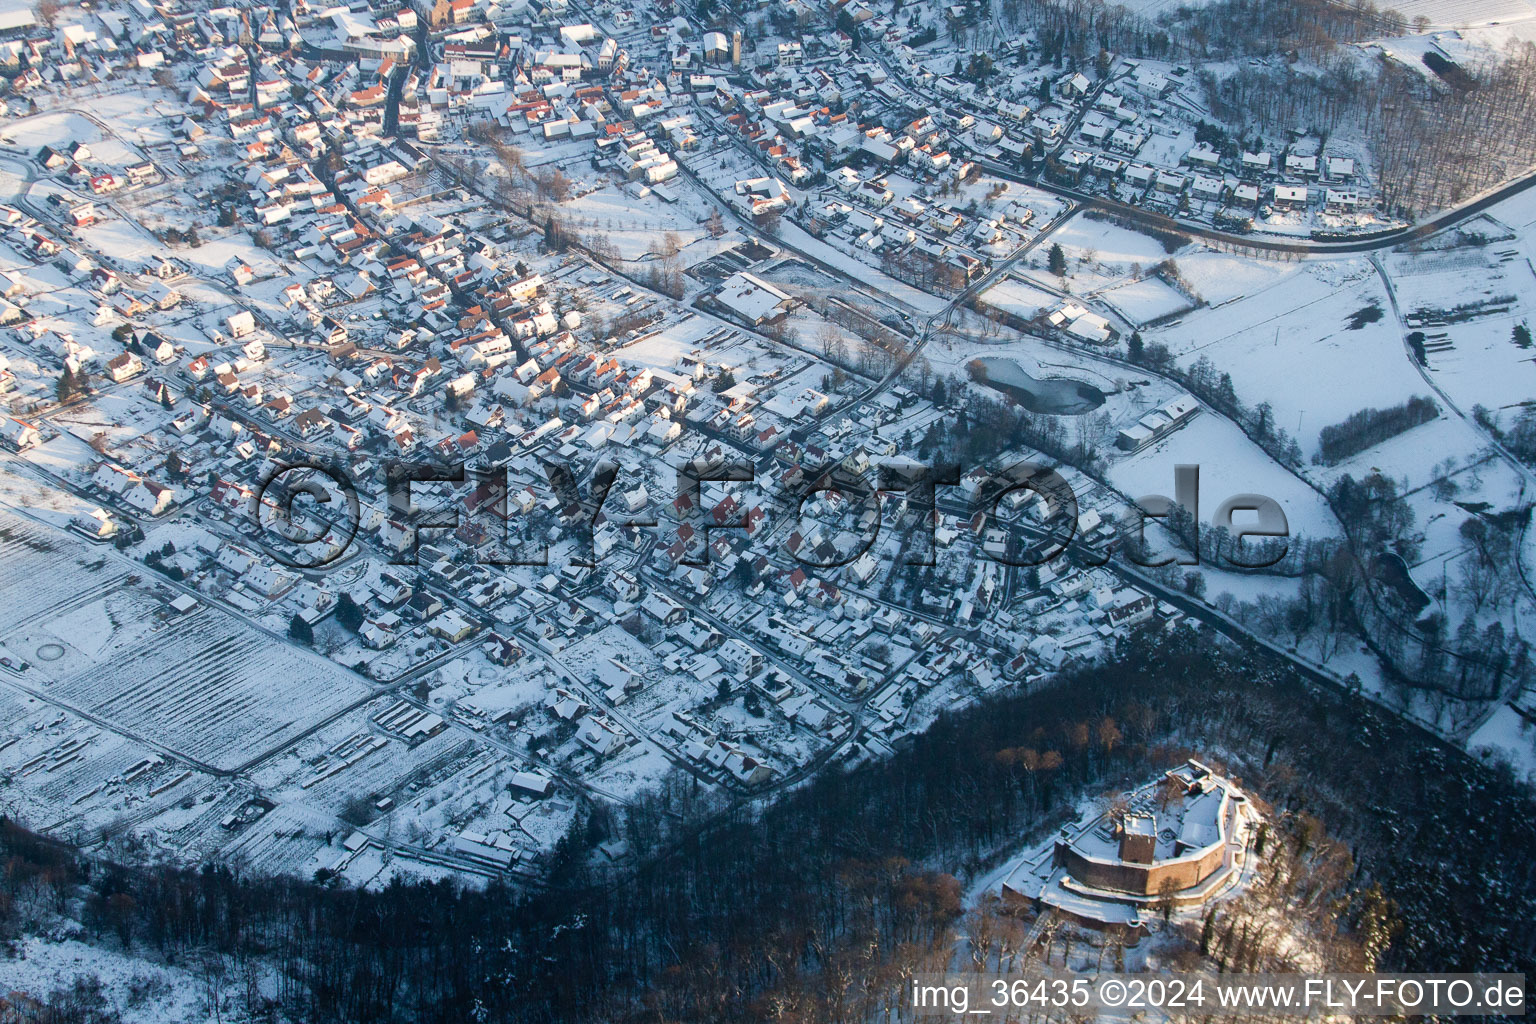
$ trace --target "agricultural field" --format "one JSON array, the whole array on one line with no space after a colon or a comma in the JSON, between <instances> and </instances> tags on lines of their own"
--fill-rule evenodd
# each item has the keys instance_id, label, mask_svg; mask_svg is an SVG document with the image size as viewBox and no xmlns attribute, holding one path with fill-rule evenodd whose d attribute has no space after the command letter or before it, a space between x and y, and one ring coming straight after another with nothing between
<instances>
[{"instance_id":1,"label":"agricultural field","mask_svg":"<svg viewBox=\"0 0 1536 1024\"><path fill-rule=\"evenodd\" d=\"M0 664L0 685L9 689L8 699L25 701L31 716L50 714L59 719L55 734L72 725L85 733L70 772L47 780L52 793L75 787L61 807L89 799L89 780L99 784L145 757L199 773L223 774L259 762L369 694L347 671L321 658L298 651L218 609L203 604L179 616L167 604L179 591L151 580L108 548L95 548L0 509L0 589L10 598L0 608L5 664Z\"/></svg>"}]
</instances>

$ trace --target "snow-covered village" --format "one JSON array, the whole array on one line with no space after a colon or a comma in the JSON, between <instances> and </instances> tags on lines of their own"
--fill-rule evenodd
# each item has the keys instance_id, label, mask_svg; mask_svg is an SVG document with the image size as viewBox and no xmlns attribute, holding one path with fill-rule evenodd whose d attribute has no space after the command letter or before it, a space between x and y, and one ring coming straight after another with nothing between
<instances>
[{"instance_id":1,"label":"snow-covered village","mask_svg":"<svg viewBox=\"0 0 1536 1024\"><path fill-rule=\"evenodd\" d=\"M365 0L212 5L193 0L6 1L0 32L0 815L80 854L373 892L440 882L467 893L557 891L574 877L629 878L718 826L905 763L943 732L1029 700L1053 708L1136 667L1258 661L1250 676L1363 716L1351 744L1402 731L1437 760L1500 776L1522 800L1536 777L1536 681L1526 632L1536 615L1535 177L1536 7L1523 0L1409 0L1393 9L1361 4L852 0ZM982 757L1053 816L966 861L909 859L961 877L975 948L1011 913L1049 958L1061 924L1172 956L1168 930L1303 876L1258 834L1295 835L1272 735L1184 715L1152 729L1177 703L1120 690L1098 702L1077 743L1043 725ZM1195 898L1105 895L1139 833L1159 859L1206 851ZM1158 839L1150 779L1175 779L1209 823ZM220 1019L221 1001L177 984L121 1019ZM21 987L43 998L62 963L31 941ZM879 1011L819 1006L806 1020L875 1020ZM1104 753L1060 789L1040 780L1079 771L1068 748Z\"/></svg>"}]
</instances>

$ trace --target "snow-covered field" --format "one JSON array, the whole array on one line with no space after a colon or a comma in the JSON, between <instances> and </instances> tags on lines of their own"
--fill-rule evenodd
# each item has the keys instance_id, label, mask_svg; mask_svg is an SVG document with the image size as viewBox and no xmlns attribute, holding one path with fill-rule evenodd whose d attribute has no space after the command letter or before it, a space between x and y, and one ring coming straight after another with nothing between
<instances>
[{"instance_id":1,"label":"snow-covered field","mask_svg":"<svg viewBox=\"0 0 1536 1024\"><path fill-rule=\"evenodd\" d=\"M670 232L679 248L684 262L691 266L740 241L733 231L718 240L711 239L703 223L708 209L690 189L676 189L681 199L673 203L666 203L655 193L648 190L642 199L631 193L638 190L634 185L621 189L610 185L560 204L561 215L579 233L606 238L625 261L647 261L661 255Z\"/></svg>"},{"instance_id":2,"label":"snow-covered field","mask_svg":"<svg viewBox=\"0 0 1536 1024\"><path fill-rule=\"evenodd\" d=\"M1393 320L1386 291L1367 260L1308 263L1233 302L1189 313L1179 324L1148 334L1148 338L1167 345L1186 368L1202 357L1209 358L1220 372L1230 373L1237 397L1251 408L1267 401L1273 409L1275 423L1297 438L1308 458L1315 452L1319 430L1362 408L1391 406L1428 389L1407 360L1400 329ZM1306 387L1276 387L1276 382L1289 379L1301 367L1306 367ZM1380 318L1351 330L1351 317L1375 307Z\"/></svg>"},{"instance_id":3,"label":"snow-covered field","mask_svg":"<svg viewBox=\"0 0 1536 1024\"><path fill-rule=\"evenodd\" d=\"M980 297L983 302L1025 319L1032 319L1043 310L1051 307L1061 301L1058 295L1013 275L1009 275L982 293Z\"/></svg>"},{"instance_id":4,"label":"snow-covered field","mask_svg":"<svg viewBox=\"0 0 1536 1024\"><path fill-rule=\"evenodd\" d=\"M1391 6L1410 22L1419 17L1427 18L1431 26L1472 26L1529 19L1536 15L1536 9L1526 0L1400 0Z\"/></svg>"},{"instance_id":5,"label":"snow-covered field","mask_svg":"<svg viewBox=\"0 0 1536 1024\"><path fill-rule=\"evenodd\" d=\"M1199 8L1215 0L1196 0L1192 2L1185 0L1126 0L1116 5L1144 17L1154 19L1160 15L1174 12L1182 8Z\"/></svg>"},{"instance_id":6,"label":"snow-covered field","mask_svg":"<svg viewBox=\"0 0 1536 1024\"><path fill-rule=\"evenodd\" d=\"M1161 242L1147 235L1100 220L1077 215L1056 231L1030 254L1027 277L1047 287L1056 287L1065 283L1076 295L1103 289L1125 278L1150 269L1170 255ZM1055 245L1060 245L1067 262L1067 275L1061 279L1047 270L1049 254Z\"/></svg>"},{"instance_id":7,"label":"snow-covered field","mask_svg":"<svg viewBox=\"0 0 1536 1024\"><path fill-rule=\"evenodd\" d=\"M1115 286L1100 293L1099 297L1119 311L1129 322L1138 327L1144 326L1149 322L1192 309L1192 304L1185 296L1158 278L1148 277Z\"/></svg>"},{"instance_id":8,"label":"snow-covered field","mask_svg":"<svg viewBox=\"0 0 1536 1024\"><path fill-rule=\"evenodd\" d=\"M1228 497L1252 492L1274 499L1284 511L1291 536L1324 537L1337 535L1338 525L1322 496L1277 464L1261 455L1236 426L1218 416L1202 412L1183 428L1134 455L1111 463L1109 481L1118 489L1136 499L1144 495L1173 495L1175 465L1196 464L1200 471L1200 521L1208 523L1211 513Z\"/></svg>"}]
</instances>

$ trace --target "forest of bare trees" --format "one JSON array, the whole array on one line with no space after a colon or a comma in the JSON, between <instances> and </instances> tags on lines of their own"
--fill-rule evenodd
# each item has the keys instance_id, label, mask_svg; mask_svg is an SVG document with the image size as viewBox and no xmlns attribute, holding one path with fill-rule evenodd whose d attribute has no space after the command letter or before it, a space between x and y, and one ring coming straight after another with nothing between
<instances>
[{"instance_id":1,"label":"forest of bare trees","mask_svg":"<svg viewBox=\"0 0 1536 1024\"><path fill-rule=\"evenodd\" d=\"M1335 464L1405 431L1434 419L1439 413L1438 406L1426 396L1413 396L1398 405L1383 409L1369 408L1358 410L1338 424L1332 424L1320 430L1318 461L1327 464Z\"/></svg>"},{"instance_id":2,"label":"forest of bare trees","mask_svg":"<svg viewBox=\"0 0 1536 1024\"><path fill-rule=\"evenodd\" d=\"M1104 49L1131 56L1194 61L1273 56L1286 59L1200 72L1199 80L1213 115L1245 136L1257 134L1277 140L1293 129L1327 137L1343 130L1369 139L1377 156L1377 180L1387 210L1410 217L1453 205L1517 175L1536 163L1536 136L1527 129L1536 88L1536 47L1521 41L1476 66L1463 67L1440 58L1414 68L1392 59L1366 60L1348 44L1424 31L1428 22L1370 2L1339 3L1328 0L1230 0L1169 10L1149 21L1120 6L1089 0L1003 0L1000 10L1006 23L1036 26L1041 60L1084 66Z\"/></svg>"},{"instance_id":3,"label":"forest of bare trees","mask_svg":"<svg viewBox=\"0 0 1536 1024\"><path fill-rule=\"evenodd\" d=\"M1536 97L1536 47L1528 42L1511 45L1501 59L1467 71L1476 87L1459 89L1447 85L1426 99L1418 73L1389 64L1384 67L1379 85L1379 115L1373 137L1384 199L1389 208L1420 212L1456 204L1528 170L1536 160L1536 134L1529 131Z\"/></svg>"},{"instance_id":4,"label":"forest of bare trees","mask_svg":"<svg viewBox=\"0 0 1536 1024\"><path fill-rule=\"evenodd\" d=\"M1378 181L1386 208L1396 214L1415 215L1454 205L1526 171L1536 160L1536 138L1527 128L1536 96L1536 48L1529 43L1512 43L1505 52L1481 65L1438 77L1393 61L1364 66L1353 53L1326 54L1310 64L1245 66L1224 76L1202 73L1202 82L1213 113L1224 121L1279 136L1286 128L1304 128L1326 135L1345 129L1367 136L1376 155Z\"/></svg>"},{"instance_id":5,"label":"forest of bare trees","mask_svg":"<svg viewBox=\"0 0 1536 1024\"><path fill-rule=\"evenodd\" d=\"M1043 61L1084 63L1105 49L1137 57L1168 59L1217 59L1240 56L1298 53L1311 57L1343 44L1380 36L1400 35L1408 26L1407 19L1393 10L1382 10L1372 3L1335 3L1328 0L1223 0L1213 4L1171 7L1152 21L1121 5L1100 0L1001 0L998 10L1005 24L1015 28L1028 24L1036 27Z\"/></svg>"}]
</instances>

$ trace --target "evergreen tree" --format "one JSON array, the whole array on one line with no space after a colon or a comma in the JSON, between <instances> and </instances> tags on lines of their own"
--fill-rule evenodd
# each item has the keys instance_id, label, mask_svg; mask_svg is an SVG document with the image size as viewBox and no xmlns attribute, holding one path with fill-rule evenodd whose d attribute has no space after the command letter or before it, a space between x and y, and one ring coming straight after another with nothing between
<instances>
[{"instance_id":1,"label":"evergreen tree","mask_svg":"<svg viewBox=\"0 0 1536 1024\"><path fill-rule=\"evenodd\" d=\"M290 621L288 632L290 638L306 644L312 644L314 639L313 630L309 623L296 613Z\"/></svg>"},{"instance_id":2,"label":"evergreen tree","mask_svg":"<svg viewBox=\"0 0 1536 1024\"><path fill-rule=\"evenodd\" d=\"M362 608L356 603L348 592L343 591L338 600L336 615L337 620L350 631L357 632L363 623L364 615Z\"/></svg>"},{"instance_id":3,"label":"evergreen tree","mask_svg":"<svg viewBox=\"0 0 1536 1024\"><path fill-rule=\"evenodd\" d=\"M67 402L77 394L80 386L77 378L67 362L56 386L56 398L61 403Z\"/></svg>"},{"instance_id":4,"label":"evergreen tree","mask_svg":"<svg viewBox=\"0 0 1536 1024\"><path fill-rule=\"evenodd\" d=\"M1053 243L1049 251L1048 266L1050 272L1060 277L1065 277L1067 269L1066 257L1063 250L1059 243Z\"/></svg>"}]
</instances>

